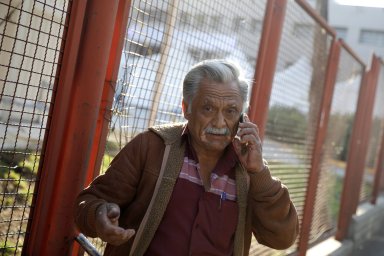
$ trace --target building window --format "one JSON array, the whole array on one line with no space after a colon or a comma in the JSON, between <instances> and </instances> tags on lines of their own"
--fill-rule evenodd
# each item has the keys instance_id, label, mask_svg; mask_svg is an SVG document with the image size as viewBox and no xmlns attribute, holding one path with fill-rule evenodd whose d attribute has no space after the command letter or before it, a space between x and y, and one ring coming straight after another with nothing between
<instances>
[{"instance_id":1,"label":"building window","mask_svg":"<svg viewBox=\"0 0 384 256\"><path fill-rule=\"evenodd\" d=\"M384 47L384 31L370 30L361 30L360 32L360 36L359 41L364 44L375 46Z\"/></svg>"},{"instance_id":2,"label":"building window","mask_svg":"<svg viewBox=\"0 0 384 256\"><path fill-rule=\"evenodd\" d=\"M309 24L295 23L294 26L293 31L293 35L300 38L312 38L313 36L313 26Z\"/></svg>"},{"instance_id":3,"label":"building window","mask_svg":"<svg viewBox=\"0 0 384 256\"><path fill-rule=\"evenodd\" d=\"M345 42L347 35L348 29L343 27L334 27L335 31L336 31L337 37L338 37L344 40Z\"/></svg>"}]
</instances>

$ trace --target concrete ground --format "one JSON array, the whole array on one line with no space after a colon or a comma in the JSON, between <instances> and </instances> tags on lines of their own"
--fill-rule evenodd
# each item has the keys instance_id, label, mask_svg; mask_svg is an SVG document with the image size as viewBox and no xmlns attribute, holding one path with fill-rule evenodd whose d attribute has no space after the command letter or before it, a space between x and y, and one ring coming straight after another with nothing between
<instances>
[{"instance_id":1,"label":"concrete ground","mask_svg":"<svg viewBox=\"0 0 384 256\"><path fill-rule=\"evenodd\" d=\"M379 231L372 235L372 237L366 241L358 248L354 249L353 254L350 256L384 256L384 224L382 224L382 228Z\"/></svg>"}]
</instances>

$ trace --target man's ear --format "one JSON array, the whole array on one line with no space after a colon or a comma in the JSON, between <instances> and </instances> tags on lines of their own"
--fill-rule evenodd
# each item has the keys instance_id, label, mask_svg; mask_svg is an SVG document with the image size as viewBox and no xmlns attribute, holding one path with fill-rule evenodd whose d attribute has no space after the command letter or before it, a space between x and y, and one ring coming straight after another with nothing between
<instances>
[{"instance_id":1,"label":"man's ear","mask_svg":"<svg viewBox=\"0 0 384 256\"><path fill-rule=\"evenodd\" d=\"M182 102L182 106L183 114L185 118L186 119L188 120L190 113L188 113L188 104L183 98Z\"/></svg>"}]
</instances>

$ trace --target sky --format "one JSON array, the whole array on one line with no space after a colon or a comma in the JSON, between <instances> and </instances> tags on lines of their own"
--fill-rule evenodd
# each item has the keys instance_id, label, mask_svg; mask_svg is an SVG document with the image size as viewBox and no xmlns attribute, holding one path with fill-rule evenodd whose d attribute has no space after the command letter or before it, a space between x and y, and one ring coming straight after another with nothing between
<instances>
[{"instance_id":1,"label":"sky","mask_svg":"<svg viewBox=\"0 0 384 256\"><path fill-rule=\"evenodd\" d=\"M336 3L343 5L361 6L372 7L380 8L384 8L384 0L335 0Z\"/></svg>"}]
</instances>

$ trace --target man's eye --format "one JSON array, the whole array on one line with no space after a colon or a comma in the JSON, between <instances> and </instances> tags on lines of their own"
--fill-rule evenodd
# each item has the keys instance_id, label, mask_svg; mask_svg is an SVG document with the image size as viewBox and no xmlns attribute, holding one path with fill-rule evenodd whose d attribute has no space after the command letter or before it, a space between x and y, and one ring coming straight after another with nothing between
<instances>
[{"instance_id":1,"label":"man's eye","mask_svg":"<svg viewBox=\"0 0 384 256\"><path fill-rule=\"evenodd\" d=\"M228 109L227 112L228 114L233 115L238 114L238 111L235 109Z\"/></svg>"},{"instance_id":2,"label":"man's eye","mask_svg":"<svg viewBox=\"0 0 384 256\"><path fill-rule=\"evenodd\" d=\"M212 111L213 108L210 106L204 106L204 110L209 112Z\"/></svg>"}]
</instances>

